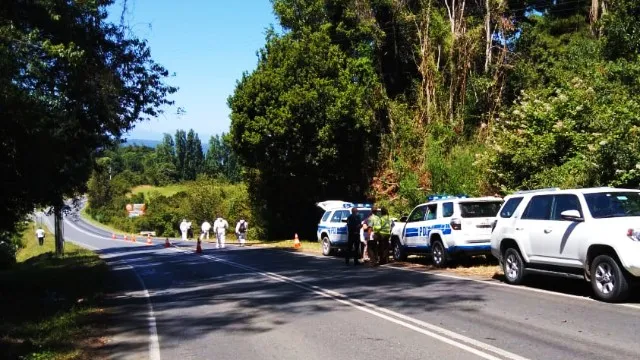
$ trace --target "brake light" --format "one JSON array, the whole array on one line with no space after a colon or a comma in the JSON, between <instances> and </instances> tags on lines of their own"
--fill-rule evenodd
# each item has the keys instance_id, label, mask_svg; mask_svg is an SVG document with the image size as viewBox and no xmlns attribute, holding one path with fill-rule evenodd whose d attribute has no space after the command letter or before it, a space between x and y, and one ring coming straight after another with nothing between
<instances>
[{"instance_id":1,"label":"brake light","mask_svg":"<svg viewBox=\"0 0 640 360\"><path fill-rule=\"evenodd\" d=\"M459 219L455 219L455 218L451 220L450 225L453 230L461 230L461 220Z\"/></svg>"},{"instance_id":2,"label":"brake light","mask_svg":"<svg viewBox=\"0 0 640 360\"><path fill-rule=\"evenodd\" d=\"M631 228L627 230L627 235L628 237L632 237L634 232L635 231Z\"/></svg>"}]
</instances>

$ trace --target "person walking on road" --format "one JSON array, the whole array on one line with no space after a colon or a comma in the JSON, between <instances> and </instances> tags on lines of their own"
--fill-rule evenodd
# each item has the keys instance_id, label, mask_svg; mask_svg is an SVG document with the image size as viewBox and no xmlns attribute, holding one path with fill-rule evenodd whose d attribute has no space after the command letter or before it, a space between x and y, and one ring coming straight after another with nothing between
<instances>
[{"instance_id":1,"label":"person walking on road","mask_svg":"<svg viewBox=\"0 0 640 360\"><path fill-rule=\"evenodd\" d=\"M214 222L213 228L217 238L216 248L218 249L221 248L225 248L225 239L226 231L229 227L228 222L219 215L218 215L216 220Z\"/></svg>"},{"instance_id":2,"label":"person walking on road","mask_svg":"<svg viewBox=\"0 0 640 360\"><path fill-rule=\"evenodd\" d=\"M187 222L186 219L183 219L179 226L181 231L182 236L182 240L188 240L188 231L191 227L191 222Z\"/></svg>"},{"instance_id":3,"label":"person walking on road","mask_svg":"<svg viewBox=\"0 0 640 360\"><path fill-rule=\"evenodd\" d=\"M354 207L351 210L351 214L347 218L347 226L348 236L347 247L345 257L345 262L348 266L349 262L349 258L353 257L354 265L359 265L360 236L360 232L361 224L360 219L358 215L358 209Z\"/></svg>"},{"instance_id":4,"label":"person walking on road","mask_svg":"<svg viewBox=\"0 0 640 360\"><path fill-rule=\"evenodd\" d=\"M36 230L36 235L38 239L38 241L40 246L43 246L44 242L45 235L45 231L40 227Z\"/></svg>"},{"instance_id":5,"label":"person walking on road","mask_svg":"<svg viewBox=\"0 0 640 360\"><path fill-rule=\"evenodd\" d=\"M235 230L235 232L238 238L241 247L245 245L247 231L248 229L248 223L243 219L245 218L241 218L236 225Z\"/></svg>"},{"instance_id":6,"label":"person walking on road","mask_svg":"<svg viewBox=\"0 0 640 360\"><path fill-rule=\"evenodd\" d=\"M211 224L207 221L206 220L202 223L201 228L202 232L200 238L202 240L206 239L209 240L209 233L211 229Z\"/></svg>"}]
</instances>

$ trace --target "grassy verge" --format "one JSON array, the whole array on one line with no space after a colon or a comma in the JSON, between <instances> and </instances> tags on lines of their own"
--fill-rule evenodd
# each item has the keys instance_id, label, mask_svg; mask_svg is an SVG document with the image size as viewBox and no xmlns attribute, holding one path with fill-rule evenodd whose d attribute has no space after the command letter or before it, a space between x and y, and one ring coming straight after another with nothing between
<instances>
[{"instance_id":1,"label":"grassy verge","mask_svg":"<svg viewBox=\"0 0 640 360\"><path fill-rule=\"evenodd\" d=\"M80 210L80 214L81 218L90 224L98 228L120 235L126 232L122 231L124 230L117 229L109 225L99 222L91 217L87 212L86 207Z\"/></svg>"},{"instance_id":2,"label":"grassy verge","mask_svg":"<svg viewBox=\"0 0 640 360\"><path fill-rule=\"evenodd\" d=\"M103 312L99 305L108 269L105 263L95 254L65 242L65 256L59 259L53 255L54 247L53 234L47 232L44 246L39 246L33 225L28 227L23 236L25 247L18 252L18 263L13 269L0 272L0 352L2 359L100 359L98 349L105 341L101 337L104 332Z\"/></svg>"},{"instance_id":3,"label":"grassy verge","mask_svg":"<svg viewBox=\"0 0 640 360\"><path fill-rule=\"evenodd\" d=\"M179 192L187 190L187 186L183 184L173 184L166 186L162 187L158 187L150 185L143 185L137 186L130 190L132 194L143 193L146 199L148 197L149 193L153 192L157 192L161 195L168 197L173 195Z\"/></svg>"},{"instance_id":4,"label":"grassy verge","mask_svg":"<svg viewBox=\"0 0 640 360\"><path fill-rule=\"evenodd\" d=\"M476 257L460 261L445 268L438 268L432 265L429 257L419 256L411 256L404 262L394 262L391 266L402 268L407 268L421 271L441 273L467 277L484 280L494 279L502 275L502 271L499 265L496 264L494 258L489 261L482 257Z\"/></svg>"}]
</instances>

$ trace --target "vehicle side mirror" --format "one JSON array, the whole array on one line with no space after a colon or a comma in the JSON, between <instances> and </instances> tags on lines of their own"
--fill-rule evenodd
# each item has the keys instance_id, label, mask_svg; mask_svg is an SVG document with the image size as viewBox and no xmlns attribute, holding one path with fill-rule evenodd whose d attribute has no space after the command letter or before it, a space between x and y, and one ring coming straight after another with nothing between
<instances>
[{"instance_id":1,"label":"vehicle side mirror","mask_svg":"<svg viewBox=\"0 0 640 360\"><path fill-rule=\"evenodd\" d=\"M569 221L572 221L581 222L585 220L581 217L579 210L565 210L559 215L561 215L561 219Z\"/></svg>"},{"instance_id":2,"label":"vehicle side mirror","mask_svg":"<svg viewBox=\"0 0 640 360\"><path fill-rule=\"evenodd\" d=\"M347 219L345 218L346 219L342 219L341 222L346 223L347 223Z\"/></svg>"},{"instance_id":3,"label":"vehicle side mirror","mask_svg":"<svg viewBox=\"0 0 640 360\"><path fill-rule=\"evenodd\" d=\"M408 216L402 216L399 221L402 222L406 222L408 218Z\"/></svg>"}]
</instances>

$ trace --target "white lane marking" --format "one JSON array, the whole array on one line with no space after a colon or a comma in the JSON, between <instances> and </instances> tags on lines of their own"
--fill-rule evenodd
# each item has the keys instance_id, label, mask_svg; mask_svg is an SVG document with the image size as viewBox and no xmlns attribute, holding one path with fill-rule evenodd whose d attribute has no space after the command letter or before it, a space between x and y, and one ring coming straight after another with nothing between
<instances>
[{"instance_id":1,"label":"white lane marking","mask_svg":"<svg viewBox=\"0 0 640 360\"><path fill-rule=\"evenodd\" d=\"M145 247L149 245L147 245L143 243L128 241L126 240L114 239L89 232L85 230L80 228L76 225L74 224L70 221L64 220L64 223L70 226L76 230L84 234L92 237L95 238L103 240L116 241L123 242L140 247ZM49 219L46 220L49 221Z\"/></svg>"},{"instance_id":2,"label":"white lane marking","mask_svg":"<svg viewBox=\"0 0 640 360\"><path fill-rule=\"evenodd\" d=\"M274 273L270 272L265 272L255 268L210 255L204 255L201 257L214 261L223 263L238 268L246 270L259 275L295 286L354 308L428 336L486 359L496 360L500 358L493 355L498 355L511 360L528 360L526 358L491 345L479 341L440 327L375 305L361 300L351 298L341 293L316 286ZM176 248L172 248L177 252L191 254L191 252Z\"/></svg>"},{"instance_id":3,"label":"white lane marking","mask_svg":"<svg viewBox=\"0 0 640 360\"><path fill-rule=\"evenodd\" d=\"M151 297L149 292L134 266L132 266L125 260L120 260L126 264L121 266L131 269L143 289L143 296L145 297L147 305L147 319L149 330L149 360L161 360L159 343L159 339L157 331L157 327L155 315L153 309ZM100 250L99 248L71 239L66 239L66 240L94 251ZM47 217L47 224L52 228L49 220ZM129 293L124 296L134 296Z\"/></svg>"}]
</instances>

